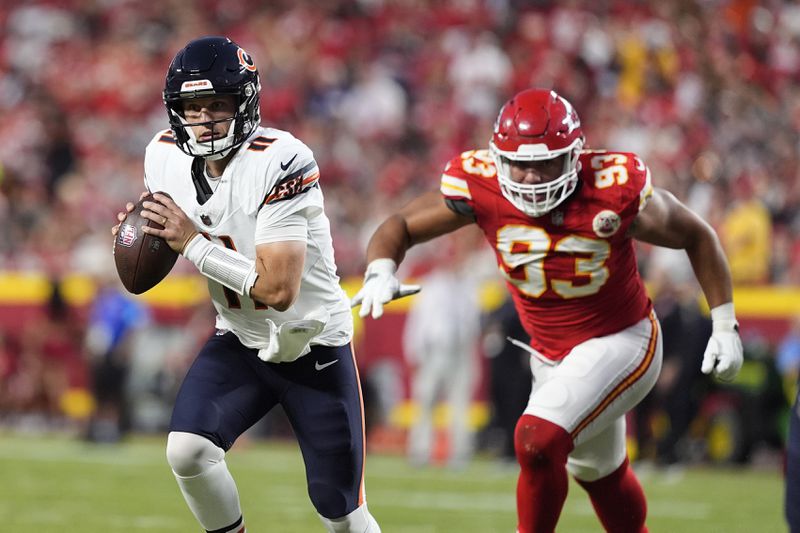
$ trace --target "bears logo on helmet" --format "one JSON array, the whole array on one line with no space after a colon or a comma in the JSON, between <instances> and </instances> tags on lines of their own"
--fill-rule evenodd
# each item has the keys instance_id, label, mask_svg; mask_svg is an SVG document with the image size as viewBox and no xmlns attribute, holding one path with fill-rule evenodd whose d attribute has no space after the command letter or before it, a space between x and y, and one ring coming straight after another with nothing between
<instances>
[{"instance_id":1,"label":"bears logo on helmet","mask_svg":"<svg viewBox=\"0 0 800 533\"><path fill-rule=\"evenodd\" d=\"M246 70L252 72L256 72L257 70L254 62L250 55L243 49L239 48L237 51L237 56L239 60L239 64Z\"/></svg>"}]
</instances>

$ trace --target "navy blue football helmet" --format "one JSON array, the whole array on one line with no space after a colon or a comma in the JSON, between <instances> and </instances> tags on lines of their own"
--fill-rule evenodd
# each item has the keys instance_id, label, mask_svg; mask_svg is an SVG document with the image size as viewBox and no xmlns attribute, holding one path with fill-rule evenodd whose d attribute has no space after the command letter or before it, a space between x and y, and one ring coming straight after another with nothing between
<instances>
[{"instance_id":1,"label":"navy blue football helmet","mask_svg":"<svg viewBox=\"0 0 800 533\"><path fill-rule=\"evenodd\" d=\"M179 148L188 155L215 160L223 158L244 142L260 123L259 97L260 87L259 75L253 59L240 47L228 38L211 36L193 40L177 53L168 70L163 95L163 100L167 109L170 125ZM188 99L207 97L214 95L233 95L237 99L236 110L232 118L202 123L188 123L184 116L183 103ZM190 126L223 122L231 120L227 137L200 142L193 133Z\"/></svg>"}]
</instances>

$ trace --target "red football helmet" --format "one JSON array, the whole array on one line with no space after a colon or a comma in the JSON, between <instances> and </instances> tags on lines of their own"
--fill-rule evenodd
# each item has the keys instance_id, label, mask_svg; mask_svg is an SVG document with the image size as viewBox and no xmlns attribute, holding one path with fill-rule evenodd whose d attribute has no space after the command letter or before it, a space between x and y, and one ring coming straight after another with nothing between
<instances>
[{"instance_id":1,"label":"red football helmet","mask_svg":"<svg viewBox=\"0 0 800 533\"><path fill-rule=\"evenodd\" d=\"M495 123L493 136L490 142L490 151L496 164L499 184L503 195L517 208L532 217L538 217L548 212L564 201L575 189L578 183L577 168L579 153L584 143L584 137L578 116L572 105L554 91L546 89L528 89L517 94L502 107ZM565 155L562 175L552 181L536 184L517 183L511 179L510 161L536 161L556 158Z\"/></svg>"}]
</instances>

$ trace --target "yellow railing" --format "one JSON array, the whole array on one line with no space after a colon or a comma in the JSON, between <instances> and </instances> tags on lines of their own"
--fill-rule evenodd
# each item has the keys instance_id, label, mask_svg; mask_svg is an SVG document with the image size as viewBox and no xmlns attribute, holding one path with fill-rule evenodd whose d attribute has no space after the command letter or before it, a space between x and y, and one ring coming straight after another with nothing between
<instances>
[{"instance_id":1,"label":"yellow railing","mask_svg":"<svg viewBox=\"0 0 800 533\"><path fill-rule=\"evenodd\" d=\"M735 288L734 299L738 316L765 319L785 319L800 315L800 287L763 286ZM177 307L191 306L208 299L205 280L201 276L189 275L171 275L156 287L136 298L154 306ZM50 295L51 286L47 278L39 273L11 272L0 272L0 305L36 305L45 302ZM89 278L79 275L68 275L62 280L63 295L69 304L82 305L90 302L96 287ZM488 283L483 287L481 300L486 310L496 308L503 299L505 288L500 281ZM349 295L355 294L362 280L357 276L343 280L342 285ZM414 297L394 302L386 312L404 312Z\"/></svg>"}]
</instances>

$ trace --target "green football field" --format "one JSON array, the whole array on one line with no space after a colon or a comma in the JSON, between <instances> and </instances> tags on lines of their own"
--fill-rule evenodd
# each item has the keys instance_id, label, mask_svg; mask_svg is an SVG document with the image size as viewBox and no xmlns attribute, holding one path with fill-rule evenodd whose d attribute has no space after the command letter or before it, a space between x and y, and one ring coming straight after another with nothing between
<instances>
[{"instance_id":1,"label":"green football field","mask_svg":"<svg viewBox=\"0 0 800 533\"><path fill-rule=\"evenodd\" d=\"M122 445L91 445L62 438L0 436L0 531L30 531L39 533L188 532L201 531L185 507L164 458L163 438L137 438ZM513 532L515 527L514 492L516 471L479 458L465 470L456 472L440 469L410 469L400 456L369 455L366 478L370 508L386 533ZM649 526L651 533L701 532L740 533L786 532L781 511L783 488L779 471L691 469L680 472L640 472L649 500ZM293 443L254 442L232 450L227 460L238 483L249 532L305 533L323 530L307 497L299 452ZM583 491L573 483L558 532L596 532L601 530Z\"/></svg>"}]
</instances>

